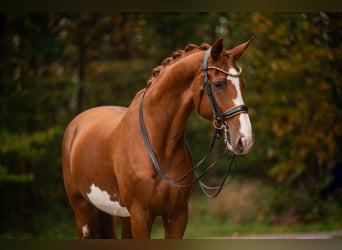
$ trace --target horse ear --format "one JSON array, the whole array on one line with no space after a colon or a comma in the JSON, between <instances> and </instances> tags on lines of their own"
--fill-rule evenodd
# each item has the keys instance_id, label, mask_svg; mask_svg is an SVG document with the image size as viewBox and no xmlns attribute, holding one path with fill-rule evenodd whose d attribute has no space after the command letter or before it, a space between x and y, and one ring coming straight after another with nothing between
<instances>
[{"instance_id":1,"label":"horse ear","mask_svg":"<svg viewBox=\"0 0 342 250\"><path fill-rule=\"evenodd\" d=\"M222 52L223 50L223 38L218 38L220 39L216 40L212 46L211 52L211 56L214 61L216 61Z\"/></svg>"},{"instance_id":2,"label":"horse ear","mask_svg":"<svg viewBox=\"0 0 342 250\"><path fill-rule=\"evenodd\" d=\"M235 47L229 51L233 56L235 60L239 59L242 55L244 52L248 47L250 45L254 38L253 37L251 38L246 42L239 45Z\"/></svg>"}]
</instances>

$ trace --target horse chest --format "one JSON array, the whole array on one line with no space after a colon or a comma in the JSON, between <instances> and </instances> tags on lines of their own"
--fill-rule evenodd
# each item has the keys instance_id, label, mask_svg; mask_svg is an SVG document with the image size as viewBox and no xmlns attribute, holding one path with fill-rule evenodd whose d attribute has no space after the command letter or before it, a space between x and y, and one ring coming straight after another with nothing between
<instances>
[{"instance_id":1,"label":"horse chest","mask_svg":"<svg viewBox=\"0 0 342 250\"><path fill-rule=\"evenodd\" d=\"M165 185L157 187L155 192L152 197L153 202L152 203L153 209L157 211L160 215L172 213L175 210L186 205L190 196L191 190L191 188L180 188L168 185L170 184L163 184Z\"/></svg>"}]
</instances>

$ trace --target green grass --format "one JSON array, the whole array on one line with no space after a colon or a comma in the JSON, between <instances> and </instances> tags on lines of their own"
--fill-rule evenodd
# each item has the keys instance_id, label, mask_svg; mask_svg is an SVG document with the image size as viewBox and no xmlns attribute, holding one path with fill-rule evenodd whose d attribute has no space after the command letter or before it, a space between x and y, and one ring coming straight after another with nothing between
<instances>
[{"instance_id":1,"label":"green grass","mask_svg":"<svg viewBox=\"0 0 342 250\"><path fill-rule=\"evenodd\" d=\"M342 229L342 209L341 204L335 199L326 199L318 200L312 197L308 194L299 193L299 190L291 191L281 191L277 190L257 181L234 181L226 185L222 192L217 198L210 200L206 198L200 193L194 193L190 203L189 221L187 227L184 238L206 238L225 237L241 235L254 234L291 233L302 232L326 232ZM163 238L164 232L160 220L157 220L152 233L152 238Z\"/></svg>"},{"instance_id":2,"label":"green grass","mask_svg":"<svg viewBox=\"0 0 342 250\"><path fill-rule=\"evenodd\" d=\"M205 225L209 225L204 222L202 225L200 221L189 222L184 238L209 238L239 236L243 235L258 234L269 234L288 233L311 232L325 232L337 230L341 230L341 225L327 224L313 224L307 225L301 224L289 226L269 225L261 223L255 222L257 223L235 224L227 222L211 221L210 227L206 227Z\"/></svg>"},{"instance_id":3,"label":"green grass","mask_svg":"<svg viewBox=\"0 0 342 250\"><path fill-rule=\"evenodd\" d=\"M251 221L243 223L239 223L233 222L229 219L221 220L214 214L208 214L202 217L192 217L190 211L190 216L184 237L186 239L209 238L220 238L256 234L270 234L289 233L312 232L328 232L342 229L342 222L340 221L319 223L319 222L307 224L300 223L292 225L274 225L256 221ZM160 220L156 220L152 233L152 238L163 239L164 231Z\"/></svg>"}]
</instances>

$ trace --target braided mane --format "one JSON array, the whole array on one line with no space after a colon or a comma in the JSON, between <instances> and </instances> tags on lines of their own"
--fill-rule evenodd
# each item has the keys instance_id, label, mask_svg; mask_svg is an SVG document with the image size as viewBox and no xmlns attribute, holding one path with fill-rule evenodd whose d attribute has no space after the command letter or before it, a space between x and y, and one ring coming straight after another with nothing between
<instances>
[{"instance_id":1,"label":"braided mane","mask_svg":"<svg viewBox=\"0 0 342 250\"><path fill-rule=\"evenodd\" d=\"M147 87L149 87L163 70L165 67L171 64L177 59L186 55L190 54L190 52L192 52L197 49L200 50L206 50L211 47L210 46L210 45L206 43L204 43L199 46L199 45L192 44L188 44L184 49L185 50L176 50L175 53L174 51L170 57L168 57L162 61L162 64L153 68L151 77L148 79L147 83Z\"/></svg>"}]
</instances>

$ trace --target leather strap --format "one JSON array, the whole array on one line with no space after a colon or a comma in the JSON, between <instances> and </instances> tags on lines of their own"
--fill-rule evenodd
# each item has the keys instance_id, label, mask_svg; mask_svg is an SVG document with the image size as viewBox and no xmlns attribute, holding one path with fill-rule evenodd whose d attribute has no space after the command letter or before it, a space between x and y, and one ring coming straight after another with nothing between
<instances>
[{"instance_id":1,"label":"leather strap","mask_svg":"<svg viewBox=\"0 0 342 250\"><path fill-rule=\"evenodd\" d=\"M229 109L222 114L222 116L225 118L223 119L227 119L231 118L236 115L243 113L247 113L248 111L248 107L245 105L238 105L240 106L236 106L230 109Z\"/></svg>"}]
</instances>

